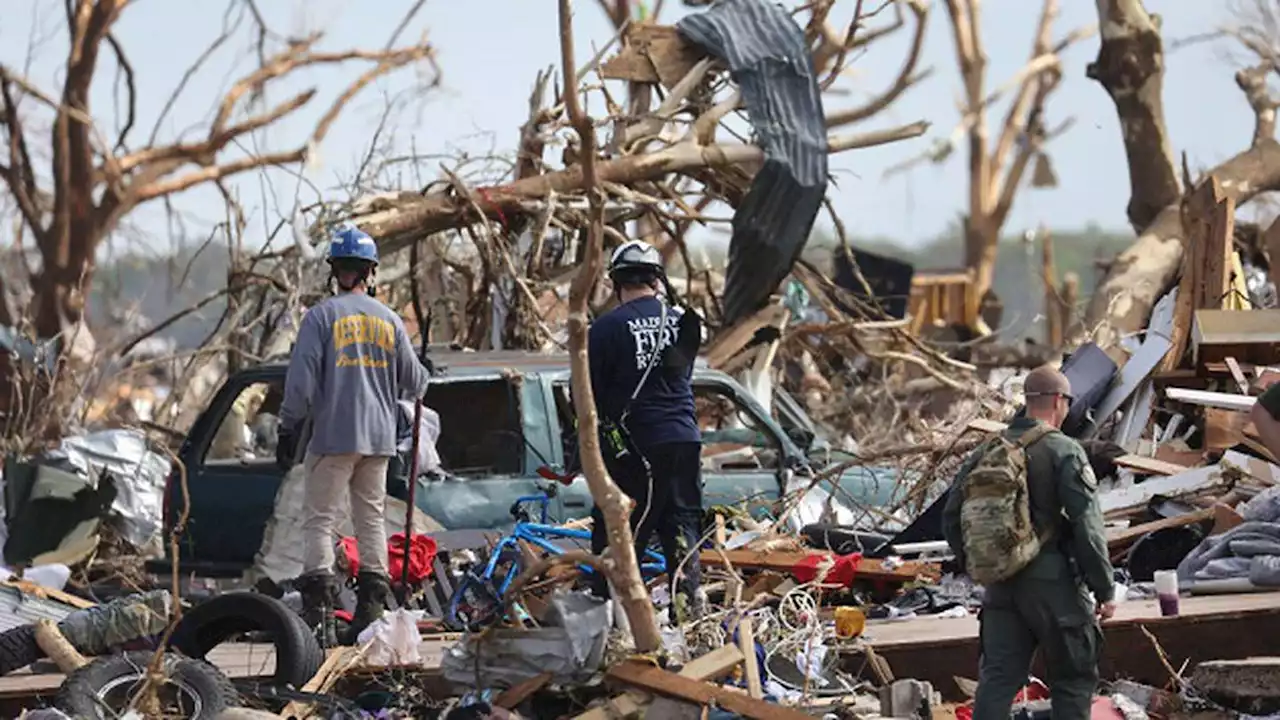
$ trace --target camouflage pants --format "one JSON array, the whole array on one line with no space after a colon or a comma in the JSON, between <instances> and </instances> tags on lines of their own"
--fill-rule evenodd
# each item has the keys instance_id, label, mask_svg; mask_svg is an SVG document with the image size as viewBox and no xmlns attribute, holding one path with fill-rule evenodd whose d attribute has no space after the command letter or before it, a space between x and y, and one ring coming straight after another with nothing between
<instances>
[{"instance_id":1,"label":"camouflage pants","mask_svg":"<svg viewBox=\"0 0 1280 720\"><path fill-rule=\"evenodd\" d=\"M979 684L974 703L974 720L1007 720L1016 694L1026 684L1035 650L1040 650L1047 673L1046 680L1051 690L1053 720L1085 720L1090 717L1093 698L1099 681L1098 662L1102 645L1101 631L1094 617L1093 603L1084 588L1073 582L1016 578L1012 581L987 588L980 619L981 662Z\"/></svg>"}]
</instances>

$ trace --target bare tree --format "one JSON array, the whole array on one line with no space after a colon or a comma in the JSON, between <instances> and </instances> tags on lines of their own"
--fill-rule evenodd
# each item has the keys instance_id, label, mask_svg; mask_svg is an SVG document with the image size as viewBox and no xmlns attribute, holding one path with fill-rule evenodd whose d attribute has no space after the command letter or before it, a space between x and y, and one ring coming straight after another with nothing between
<instances>
[{"instance_id":1,"label":"bare tree","mask_svg":"<svg viewBox=\"0 0 1280 720\"><path fill-rule=\"evenodd\" d=\"M1134 244L1117 256L1091 301L1087 315L1088 325L1095 328L1094 340L1104 347L1114 347L1121 336L1144 329L1156 300L1170 288L1180 272L1187 235L1180 214L1182 187L1165 118L1162 97L1165 63L1159 16L1148 13L1141 0L1097 0L1102 40L1097 59L1088 67L1088 76L1101 84L1114 101L1128 160L1131 190L1127 216L1138 237ZM1255 115L1255 129L1249 147L1207 171L1218 178L1223 191L1239 206L1263 193L1280 189L1280 143L1275 139L1277 102L1268 91L1267 81L1277 70L1274 38L1266 38L1267 23L1259 22L1244 30L1230 33L1258 59L1255 65L1238 70L1234 79ZM1253 0L1256 11L1274 23L1277 7L1275 0Z\"/></svg>"},{"instance_id":2,"label":"bare tree","mask_svg":"<svg viewBox=\"0 0 1280 720\"><path fill-rule=\"evenodd\" d=\"M347 103L368 84L390 71L432 57L432 47L424 42L378 50L320 50L320 34L275 43L279 49L268 50L269 33L261 29L260 67L240 78L220 100L203 139L157 145L155 131L139 146L130 141L136 118L134 70L112 30L131 0L76 0L67 2L68 47L65 64L65 81L56 92L43 91L14 68L0 65L0 118L7 152L0 163L0 173L38 250L40 264L30 272L34 331L41 338L55 337L80 321L98 247L117 228L122 218L136 207L206 183L216 183L259 168L301 164L324 138ZM310 132L291 148L257 154L236 153L240 140L289 116L310 103L318 92L309 88L259 112L246 108L252 100L262 98L271 84L302 69L363 62L369 68L338 93ZM129 89L119 136L109 139L102 128L109 126L94 117L89 100L104 51L113 54ZM29 128L37 109L53 115L48 168L37 167L34 145L41 141ZM188 73L188 78L227 38L226 34L216 39ZM172 107L186 86L183 81L165 107ZM0 322L12 323L16 318L0 316Z\"/></svg>"},{"instance_id":3,"label":"bare tree","mask_svg":"<svg viewBox=\"0 0 1280 720\"><path fill-rule=\"evenodd\" d=\"M968 145L969 197L964 226L965 265L975 272L976 293L980 297L992 286L999 239L1027 171L1033 162L1048 163L1043 151L1047 141L1069 127L1069 121L1054 129L1047 128L1045 105L1062 77L1061 53L1071 44L1091 34L1093 29L1075 31L1056 42L1051 33L1060 8L1057 0L1044 0L1034 36L1028 63L1004 85L989 93L986 88L986 55L981 32L981 19L978 0L946 0L963 87L962 119L953 138L965 137ZM998 131L991 133L987 117L989 109L1011 89L1012 99Z\"/></svg>"}]
</instances>

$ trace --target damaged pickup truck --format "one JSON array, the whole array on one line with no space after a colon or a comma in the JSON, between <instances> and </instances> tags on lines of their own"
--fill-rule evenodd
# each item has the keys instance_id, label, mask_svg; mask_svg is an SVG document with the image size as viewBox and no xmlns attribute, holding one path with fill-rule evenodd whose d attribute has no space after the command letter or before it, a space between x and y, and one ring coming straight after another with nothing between
<instances>
[{"instance_id":1,"label":"damaged pickup truck","mask_svg":"<svg viewBox=\"0 0 1280 720\"><path fill-rule=\"evenodd\" d=\"M508 352L450 352L432 354L437 367L424 402L439 415L440 433L435 447L442 469L419 477L415 505L446 531L436 535L441 545L466 546L442 536L510 526L510 507L518 497L537 493L548 484L538 473L539 468L565 468L574 456L575 439L567 357ZM274 420L287 365L276 362L245 370L229 378L194 424L177 454L186 472L185 491L175 471L166 490L165 528L171 529L185 507L188 512L178 551L183 572L205 577L234 576L253 565L285 474L276 466ZM774 403L784 423L780 424L736 381L722 373L699 366L693 382L700 425L704 433L703 462L704 495L707 506L744 506L760 517L770 512L789 484L809 485L815 463L807 456L816 441L812 424L795 403ZM876 506L887 504L896 493L893 472L852 468L837 479L818 485L847 505ZM581 475L553 496L550 509L553 520L562 522L588 515L593 501Z\"/></svg>"}]
</instances>

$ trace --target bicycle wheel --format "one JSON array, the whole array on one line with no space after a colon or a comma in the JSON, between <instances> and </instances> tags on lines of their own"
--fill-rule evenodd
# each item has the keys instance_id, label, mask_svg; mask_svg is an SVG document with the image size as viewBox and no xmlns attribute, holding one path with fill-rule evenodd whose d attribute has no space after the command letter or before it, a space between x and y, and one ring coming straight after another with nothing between
<instances>
[{"instance_id":1,"label":"bicycle wheel","mask_svg":"<svg viewBox=\"0 0 1280 720\"><path fill-rule=\"evenodd\" d=\"M500 620L503 614L503 606L501 600L486 581L478 577L473 572L467 572L461 578L455 591L450 599L445 615L445 624L455 632L474 632L494 624Z\"/></svg>"}]
</instances>

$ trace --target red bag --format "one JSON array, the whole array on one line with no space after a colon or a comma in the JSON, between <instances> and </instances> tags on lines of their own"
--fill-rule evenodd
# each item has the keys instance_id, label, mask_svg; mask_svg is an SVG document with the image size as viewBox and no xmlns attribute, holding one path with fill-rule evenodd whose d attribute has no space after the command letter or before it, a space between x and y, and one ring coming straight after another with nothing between
<instances>
[{"instance_id":1,"label":"red bag","mask_svg":"<svg viewBox=\"0 0 1280 720\"><path fill-rule=\"evenodd\" d=\"M851 586L856 576L858 564L862 558L861 553L854 553L847 555L835 556L833 565L826 575L824 584L839 585L845 588ZM826 559L826 555L819 553L813 553L792 568L791 572L794 578L800 583L810 583L818 577L818 568Z\"/></svg>"},{"instance_id":2,"label":"red bag","mask_svg":"<svg viewBox=\"0 0 1280 720\"><path fill-rule=\"evenodd\" d=\"M438 546L434 539L424 534L413 535L409 550L409 584L416 585L426 580L432 574L433 564L438 551ZM403 577L405 535L397 532L388 539L388 553L390 578L393 585L399 585ZM357 575L359 570L358 546L355 537L344 537L340 543L347 561L351 576Z\"/></svg>"}]
</instances>

